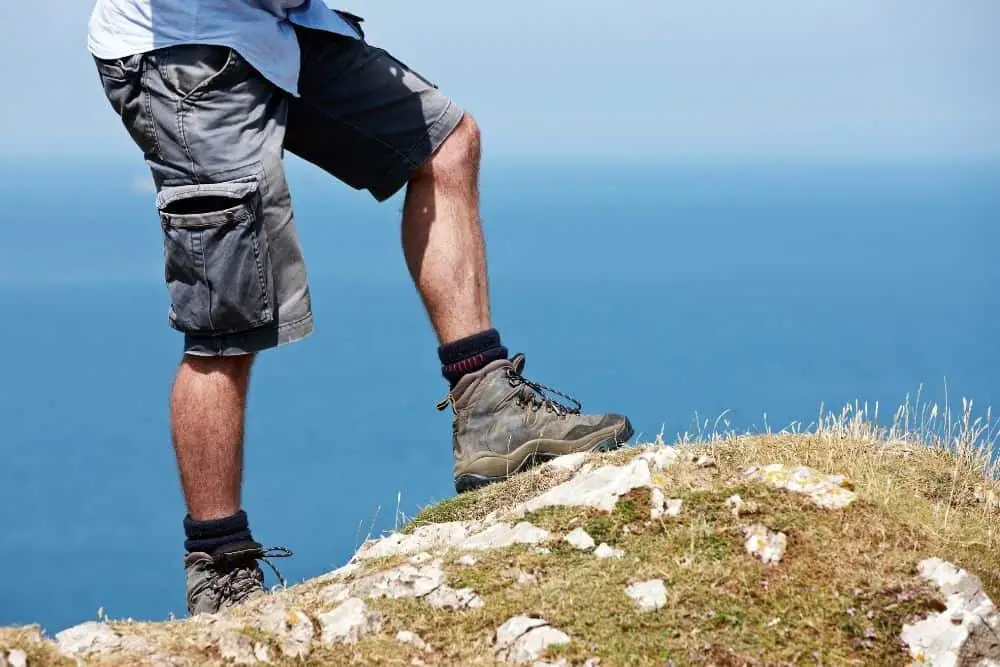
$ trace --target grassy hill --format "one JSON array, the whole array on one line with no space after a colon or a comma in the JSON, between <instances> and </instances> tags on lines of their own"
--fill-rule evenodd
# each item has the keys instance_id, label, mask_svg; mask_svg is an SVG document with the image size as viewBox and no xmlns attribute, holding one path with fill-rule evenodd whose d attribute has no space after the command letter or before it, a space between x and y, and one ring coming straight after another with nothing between
<instances>
[{"instance_id":1,"label":"grassy hill","mask_svg":"<svg viewBox=\"0 0 1000 667\"><path fill-rule=\"evenodd\" d=\"M669 447L659 441L609 454L560 460L491 487L427 507L399 533L368 541L344 569L279 590L224 615L150 624L108 620L74 629L52 641L34 628L0 630L0 655L39 665L209 665L264 662L293 665L488 665L497 661L573 665L1000 665L1000 618L990 600L1000 600L1000 485L991 452L996 439L988 419L974 420L968 404L956 419L932 406L917 412L901 407L891 428L879 428L860 405L823 416L812 428L761 434L714 433Z\"/></svg>"}]
</instances>

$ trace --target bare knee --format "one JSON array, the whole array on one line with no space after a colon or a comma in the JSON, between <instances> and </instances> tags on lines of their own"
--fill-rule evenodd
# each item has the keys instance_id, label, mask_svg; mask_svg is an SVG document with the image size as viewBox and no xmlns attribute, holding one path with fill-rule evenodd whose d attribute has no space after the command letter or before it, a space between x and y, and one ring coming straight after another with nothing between
<instances>
[{"instance_id":1,"label":"bare knee","mask_svg":"<svg viewBox=\"0 0 1000 667\"><path fill-rule=\"evenodd\" d=\"M479 127L471 115L465 114L461 121L433 155L415 171L412 180L432 178L440 183L452 182L457 183L475 179L479 169L481 148Z\"/></svg>"}]
</instances>

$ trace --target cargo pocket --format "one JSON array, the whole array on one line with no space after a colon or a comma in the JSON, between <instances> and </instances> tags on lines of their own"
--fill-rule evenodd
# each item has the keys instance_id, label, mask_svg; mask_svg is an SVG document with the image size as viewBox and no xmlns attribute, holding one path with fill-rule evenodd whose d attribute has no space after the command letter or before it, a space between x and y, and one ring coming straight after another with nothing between
<instances>
[{"instance_id":1,"label":"cargo pocket","mask_svg":"<svg viewBox=\"0 0 1000 667\"><path fill-rule=\"evenodd\" d=\"M255 179L223 183L164 187L156 200L164 236L165 277L171 301L169 317L172 328L194 336L217 336L250 330L272 323L275 318L275 299L267 236L262 221L260 193Z\"/></svg>"}]
</instances>

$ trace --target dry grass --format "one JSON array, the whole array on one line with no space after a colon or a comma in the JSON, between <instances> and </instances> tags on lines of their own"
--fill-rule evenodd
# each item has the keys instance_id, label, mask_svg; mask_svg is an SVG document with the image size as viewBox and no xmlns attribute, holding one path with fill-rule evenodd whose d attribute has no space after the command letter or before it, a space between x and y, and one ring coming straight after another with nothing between
<instances>
[{"instance_id":1,"label":"dry grass","mask_svg":"<svg viewBox=\"0 0 1000 667\"><path fill-rule=\"evenodd\" d=\"M935 405L925 406L916 414L905 404L896 411L891 426L876 426L877 406L870 413L866 406L855 405L822 417L817 428L802 434L793 429L767 435L736 437L728 434L714 437L697 447L712 454L726 471L752 464L776 462L807 465L823 471L847 475L863 498L887 516L913 527L944 556L978 574L995 600L1000 598L1000 463L996 449L998 433L988 410L984 418L974 418L971 403L964 400L962 413L955 418Z\"/></svg>"},{"instance_id":2,"label":"dry grass","mask_svg":"<svg viewBox=\"0 0 1000 667\"><path fill-rule=\"evenodd\" d=\"M654 522L648 519L648 490L638 490L623 499L611 514L570 508L549 508L528 517L535 524L563 534L577 525L624 550L625 559L600 561L561 542L550 545L550 556L522 546L486 553L475 567L449 566L451 585L474 587L487 602L484 608L460 614L434 610L417 601L379 601L373 605L385 613L385 631L348 650L342 647L315 652L311 664L407 664L418 652L386 640L402 629L418 632L435 650L431 664L455 665L491 664L491 632L509 617L524 613L541 616L575 639L555 652L577 664L590 657L600 657L603 665L661 665L672 659L676 665L833 664L905 665L909 660L896 640L903 624L929 609L940 609L940 601L915 577L914 564L936 551L915 527L887 518L878 506L863 501L843 513L820 510L801 497L755 485L711 490L677 490L685 505L682 517ZM745 553L739 526L749 520L733 518L724 501L734 491L761 507L753 519L789 534L789 553L778 567L765 566ZM623 592L627 584L652 578L664 579L668 588L668 605L654 614L640 614ZM519 571L537 576L537 583L517 585Z\"/></svg>"},{"instance_id":3,"label":"dry grass","mask_svg":"<svg viewBox=\"0 0 1000 667\"><path fill-rule=\"evenodd\" d=\"M351 647L317 648L307 661L286 663L317 665L408 665L417 657L432 665L493 665L491 641L494 629L515 614L540 615L573 637L572 643L549 652L578 664L588 657L600 657L603 665L904 665L910 662L898 639L903 624L941 605L941 600L917 577L915 566L923 558L937 555L979 574L992 598L1000 601L1000 507L989 498L1000 498L997 461L992 452L998 437L988 418L973 419L971 404L956 417L931 405L916 412L904 405L889 426L877 426L877 410L855 405L822 417L807 430L794 425L778 433L736 434L715 427L681 438L682 462L656 477L668 496L684 499L681 517L650 520L648 490L633 490L610 514L579 508L547 508L526 518L560 536L581 525L596 539L622 548L626 558L600 561L557 540L545 556L523 546L482 553L476 567L455 566L456 551L444 555L451 586L474 588L486 602L484 608L459 613L434 609L417 600L378 600L370 605L383 613L383 630ZM743 483L739 472L748 465L780 462L805 465L849 477L860 499L842 511L821 510L799 495ZM406 529L425 523L482 518L562 482L569 474L552 470L521 475L510 481L425 508ZM192 625L181 623L135 625L130 628L198 664L219 665L217 649L195 638ZM788 552L780 565L768 567L745 553L740 525L759 522L788 534ZM627 584L651 578L663 578L668 588L668 605L653 614L640 614L622 591ZM278 594L312 616L326 610L319 594L323 584L309 581ZM724 500L736 492L760 507L752 517L733 517ZM397 630L416 631L434 650L429 655L393 640ZM594 460L602 464L622 464L642 450L630 448ZM690 462L691 455L709 453L718 465L704 470ZM404 559L397 557L369 563L366 570L390 568ZM537 583L517 584L518 573L535 574ZM251 606L234 615L249 622L256 608ZM59 664L40 654L32 665ZM11 637L0 632L0 645L18 645ZM129 664L116 658L102 664Z\"/></svg>"},{"instance_id":4,"label":"dry grass","mask_svg":"<svg viewBox=\"0 0 1000 667\"><path fill-rule=\"evenodd\" d=\"M852 404L835 413L821 413L817 422L807 429L796 423L784 430L759 434L740 434L720 429L721 418L711 426L705 421L696 433L685 433L677 445L694 453L710 453L727 474L751 464L783 463L808 465L825 472L847 475L863 497L902 517L910 517L944 541L961 545L995 547L1000 536L1000 463L996 447L1000 434L1000 424L993 424L989 409L984 417L974 416L972 403L963 399L959 416L934 404L921 404L919 394L914 402L908 400L894 412L891 425L879 425L879 405ZM565 480L565 473L546 472L520 475L506 483L447 500L423 509L404 530L426 523L476 519L529 498ZM639 447L629 447L601 457L603 464L621 465L643 450ZM996 501L988 501L991 490ZM656 444L664 444L660 436Z\"/></svg>"},{"instance_id":5,"label":"dry grass","mask_svg":"<svg viewBox=\"0 0 1000 667\"><path fill-rule=\"evenodd\" d=\"M74 661L59 655L54 646L40 642L41 634L41 628L37 626L29 626L21 628L0 628L0 656L5 650L18 649L25 651L29 667L41 666L48 667L71 667L75 665Z\"/></svg>"}]
</instances>

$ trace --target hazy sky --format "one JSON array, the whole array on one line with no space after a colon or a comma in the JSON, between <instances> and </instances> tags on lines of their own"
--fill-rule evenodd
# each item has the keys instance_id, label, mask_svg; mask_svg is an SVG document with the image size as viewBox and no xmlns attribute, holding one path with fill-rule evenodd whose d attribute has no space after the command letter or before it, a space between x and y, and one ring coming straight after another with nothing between
<instances>
[{"instance_id":1,"label":"hazy sky","mask_svg":"<svg viewBox=\"0 0 1000 667\"><path fill-rule=\"evenodd\" d=\"M518 0L492 2L361 0L344 7L365 17L369 40L388 49L433 80L480 119L488 153L544 157L638 153L648 158L717 160L883 157L941 158L1000 157L1000 2L993 0L705 0L683 2L640 0L617 2ZM102 95L84 40L91 0L7 0L0 5L0 70L4 82L0 105L0 157L129 154L134 150Z\"/></svg>"}]
</instances>

